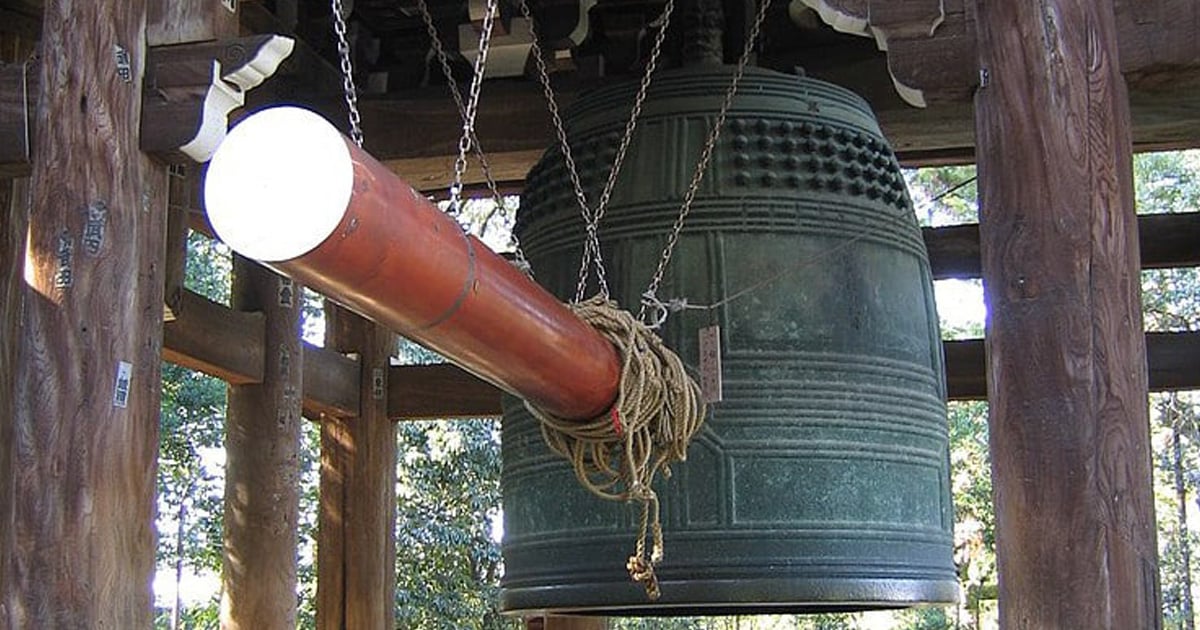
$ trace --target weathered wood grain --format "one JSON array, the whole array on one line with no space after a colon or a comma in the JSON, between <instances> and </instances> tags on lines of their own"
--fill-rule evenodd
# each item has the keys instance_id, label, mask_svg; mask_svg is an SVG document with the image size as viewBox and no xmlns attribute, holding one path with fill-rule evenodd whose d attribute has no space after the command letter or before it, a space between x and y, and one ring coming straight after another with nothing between
<instances>
[{"instance_id":1,"label":"weathered wood grain","mask_svg":"<svg viewBox=\"0 0 1200 630\"><path fill-rule=\"evenodd\" d=\"M191 208L190 199L191 180L199 178L193 174L190 178L186 167L178 166L169 170L167 225L165 246L163 319L166 323L177 318L183 298L186 267L188 233L188 214Z\"/></svg>"},{"instance_id":2,"label":"weathered wood grain","mask_svg":"<svg viewBox=\"0 0 1200 630\"><path fill-rule=\"evenodd\" d=\"M603 617L589 617L567 616L547 615L527 618L525 622L525 630L605 630L608 626L608 620Z\"/></svg>"},{"instance_id":3,"label":"weathered wood grain","mask_svg":"<svg viewBox=\"0 0 1200 630\"><path fill-rule=\"evenodd\" d=\"M146 35L149 46L202 41L237 36L239 27L238 7L241 3L236 0L164 0L150 3L149 18Z\"/></svg>"},{"instance_id":4,"label":"weathered wood grain","mask_svg":"<svg viewBox=\"0 0 1200 630\"><path fill-rule=\"evenodd\" d=\"M494 417L501 414L501 390L452 364L393 366L391 370L390 386L388 394L388 414L390 418L408 420L429 419Z\"/></svg>"},{"instance_id":5,"label":"weathered wood grain","mask_svg":"<svg viewBox=\"0 0 1200 630\"><path fill-rule=\"evenodd\" d=\"M265 355L263 342L265 326L263 314L235 311L185 289L181 296L175 319L164 324L163 359L221 379L232 385L262 383ZM324 414L346 417L358 416L359 410L359 366L357 360L327 348L321 348L302 343L304 377L303 406L306 415L315 417Z\"/></svg>"},{"instance_id":6,"label":"weathered wood grain","mask_svg":"<svg viewBox=\"0 0 1200 630\"><path fill-rule=\"evenodd\" d=\"M1153 269L1200 266L1200 215L1200 211L1190 213L1142 215L1137 217L1141 269ZM934 279L959 278L978 278L981 274L979 231L978 223L922 229Z\"/></svg>"},{"instance_id":7,"label":"weathered wood grain","mask_svg":"<svg viewBox=\"0 0 1200 630\"><path fill-rule=\"evenodd\" d=\"M28 175L31 165L31 149L34 130L34 109L39 90L38 66L31 62L0 63L0 178L9 178Z\"/></svg>"},{"instance_id":8,"label":"weathered wood grain","mask_svg":"<svg viewBox=\"0 0 1200 630\"><path fill-rule=\"evenodd\" d=\"M26 232L29 205L27 180L0 179L0 374L7 376L0 378L0 628L16 627L15 608L11 599L16 593L10 590L15 569L10 567L15 544L14 531L14 482L13 459L15 407L14 400L16 382L12 377L17 371L17 359L20 334L20 317L24 295L22 274L24 259L24 236Z\"/></svg>"},{"instance_id":9,"label":"weathered wood grain","mask_svg":"<svg viewBox=\"0 0 1200 630\"><path fill-rule=\"evenodd\" d=\"M456 418L499 418L502 414L500 389L452 365L433 366L397 366L392 368L389 410L389 416L396 421ZM1149 385L1150 391L1164 391L1200 388L1200 333L1156 333L1146 333ZM943 341L949 400L981 400L987 398L987 383L985 342L981 339Z\"/></svg>"},{"instance_id":10,"label":"weathered wood grain","mask_svg":"<svg viewBox=\"0 0 1200 630\"><path fill-rule=\"evenodd\" d=\"M9 562L9 614L14 627L143 628L152 625L151 585L155 554L153 525L161 358L162 254L167 185L165 171L140 154L137 143L147 4L144 0L116 3L46 0L42 48L42 71L33 157L27 281L16 382L14 562Z\"/></svg>"},{"instance_id":11,"label":"weathered wood grain","mask_svg":"<svg viewBox=\"0 0 1200 630\"><path fill-rule=\"evenodd\" d=\"M1129 111L1118 59L1112 0L1044 0L1038 3L978 3L979 63L989 78L976 95L982 262L989 311L988 356L991 449L996 502L1000 624L1012 628L1156 628L1160 622L1156 540L1149 449L1145 344L1141 328L1138 256L1133 198Z\"/></svg>"},{"instance_id":12,"label":"weathered wood grain","mask_svg":"<svg viewBox=\"0 0 1200 630\"><path fill-rule=\"evenodd\" d=\"M235 255L233 265L232 307L238 311L262 313L266 330L262 340L266 355L262 383L229 386L225 441L226 457L224 509L224 558L222 576L221 628L228 629L291 629L296 627L298 524L299 514L302 366L304 357L300 339L300 287L253 262Z\"/></svg>"},{"instance_id":13,"label":"weathered wood grain","mask_svg":"<svg viewBox=\"0 0 1200 630\"><path fill-rule=\"evenodd\" d=\"M264 317L261 313L239 312L211 301L186 289L181 295L174 320L164 324L163 359L216 377L234 385L262 383L265 352L263 343L265 327Z\"/></svg>"},{"instance_id":14,"label":"weathered wood grain","mask_svg":"<svg viewBox=\"0 0 1200 630\"><path fill-rule=\"evenodd\" d=\"M273 34L158 47L150 50L147 65L141 129L141 149L165 162L182 164L208 161L225 135L231 113L245 104L245 94L272 76L295 47L292 39Z\"/></svg>"},{"instance_id":15,"label":"weathered wood grain","mask_svg":"<svg viewBox=\"0 0 1200 630\"><path fill-rule=\"evenodd\" d=\"M327 629L358 628L366 630L389 630L394 627L395 567L395 489L396 439L395 426L387 417L388 360L395 348L395 335L343 309L331 305L326 308L328 344L339 351L359 353L362 370L360 396L362 412L357 419L325 418L321 424L321 472L318 547L317 628Z\"/></svg>"},{"instance_id":16,"label":"weathered wood grain","mask_svg":"<svg viewBox=\"0 0 1200 630\"><path fill-rule=\"evenodd\" d=\"M335 416L347 418L357 417L360 412L360 362L355 356L348 356L328 348L315 347L305 341L303 345L304 363L304 396L303 405L305 417L317 419L323 416Z\"/></svg>"}]
</instances>

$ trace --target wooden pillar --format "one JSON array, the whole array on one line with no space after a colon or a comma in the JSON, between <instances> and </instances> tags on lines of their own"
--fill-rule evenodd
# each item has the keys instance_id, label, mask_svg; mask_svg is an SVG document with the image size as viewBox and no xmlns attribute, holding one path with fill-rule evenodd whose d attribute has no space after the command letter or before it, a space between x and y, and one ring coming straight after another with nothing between
<instances>
[{"instance_id":1,"label":"wooden pillar","mask_svg":"<svg viewBox=\"0 0 1200 630\"><path fill-rule=\"evenodd\" d=\"M980 196L983 275L989 312L987 332L991 443L996 504L1000 621L1004 628L1158 628L1160 620L1155 526L1150 464L1146 361L1139 294L1138 243L1133 201L1129 109L1117 54L1112 0L1043 0L1039 2L977 2L981 83L976 99L976 130Z\"/></svg>"},{"instance_id":2,"label":"wooden pillar","mask_svg":"<svg viewBox=\"0 0 1200 630\"><path fill-rule=\"evenodd\" d=\"M606 630L608 626L607 618L598 617L559 616L547 615L546 616L532 617L525 619L526 630Z\"/></svg>"},{"instance_id":3,"label":"wooden pillar","mask_svg":"<svg viewBox=\"0 0 1200 630\"><path fill-rule=\"evenodd\" d=\"M145 53L146 0L119 2L46 0L41 54L42 66L31 179L31 200L17 366L14 389L13 476L15 503L11 532L16 542L5 579L7 623L16 628L146 628L152 624L151 581L154 565L155 464L157 449L160 381L163 223L167 172L139 152L138 134Z\"/></svg>"},{"instance_id":4,"label":"wooden pillar","mask_svg":"<svg viewBox=\"0 0 1200 630\"><path fill-rule=\"evenodd\" d=\"M361 356L361 412L358 418L323 417L321 436L321 469L318 550L317 627L324 630L358 629L381 630L395 628L395 537L396 431L387 414L388 362L396 347L396 336L385 329L332 304L326 308L327 326L327 347Z\"/></svg>"},{"instance_id":5,"label":"wooden pillar","mask_svg":"<svg viewBox=\"0 0 1200 630\"><path fill-rule=\"evenodd\" d=\"M0 179L0 375L15 375L19 332L19 319L23 300L22 277L28 205L26 180ZM12 610L8 597L11 572L9 565L15 545L13 521L13 433L15 380L9 377L0 377L0 628L15 627L15 619L10 617Z\"/></svg>"},{"instance_id":6,"label":"wooden pillar","mask_svg":"<svg viewBox=\"0 0 1200 630\"><path fill-rule=\"evenodd\" d=\"M301 416L303 357L301 348L298 286L251 261L235 255L233 266L232 308L239 310L263 312L265 321L263 383L248 385L231 385L228 389L224 531L223 596L221 606L221 628L282 629L296 627L297 560L299 511Z\"/></svg>"}]
</instances>

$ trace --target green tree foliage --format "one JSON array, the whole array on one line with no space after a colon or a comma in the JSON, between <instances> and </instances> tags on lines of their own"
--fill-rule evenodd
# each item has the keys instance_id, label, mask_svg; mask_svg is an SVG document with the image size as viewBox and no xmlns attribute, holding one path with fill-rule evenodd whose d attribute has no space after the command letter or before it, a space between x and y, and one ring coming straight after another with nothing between
<instances>
[{"instance_id":1,"label":"green tree foliage","mask_svg":"<svg viewBox=\"0 0 1200 630\"><path fill-rule=\"evenodd\" d=\"M499 615L497 607L501 562L499 546L492 533L499 516L500 495L499 480L498 424L493 421L463 421L404 422L398 427L397 548L397 624L402 627L438 629L476 628L483 629L512 628L515 624Z\"/></svg>"},{"instance_id":2,"label":"green tree foliage","mask_svg":"<svg viewBox=\"0 0 1200 630\"><path fill-rule=\"evenodd\" d=\"M1194 551L1198 539L1197 530L1200 520L1197 515L1196 486L1200 478L1200 435L1196 419L1200 411L1200 396L1195 392L1172 392L1151 395L1152 438L1160 575L1162 586L1164 628L1190 630L1195 627L1194 588L1196 584ZM1200 151L1141 154L1135 157L1136 196L1139 214L1152 214L1200 211ZM1142 275L1142 293L1145 327L1153 331L1200 331L1200 268L1145 270Z\"/></svg>"},{"instance_id":3,"label":"green tree foliage","mask_svg":"<svg viewBox=\"0 0 1200 630\"><path fill-rule=\"evenodd\" d=\"M158 480L158 543L156 562L158 573L178 576L172 581L159 579L158 584L173 583L175 588L168 594L159 594L158 601L170 603L157 609L156 627L171 627L176 618L180 627L213 627L220 600L215 593L205 601L190 604L177 600L178 577L219 574L222 560L223 476L223 436L227 386L220 380L165 362L162 367ZM228 303L230 260L227 248L193 233L189 238L185 282L187 288L218 302Z\"/></svg>"}]
</instances>

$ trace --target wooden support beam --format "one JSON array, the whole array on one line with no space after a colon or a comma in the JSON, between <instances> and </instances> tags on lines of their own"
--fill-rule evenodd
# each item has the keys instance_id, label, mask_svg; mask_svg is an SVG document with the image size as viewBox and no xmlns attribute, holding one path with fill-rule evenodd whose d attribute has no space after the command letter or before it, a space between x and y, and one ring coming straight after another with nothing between
<instances>
[{"instance_id":1,"label":"wooden support beam","mask_svg":"<svg viewBox=\"0 0 1200 630\"><path fill-rule=\"evenodd\" d=\"M39 67L32 61L15 63L0 63L0 178L11 178L29 175L32 162L32 144L34 133L35 104L39 93Z\"/></svg>"},{"instance_id":2,"label":"wooden support beam","mask_svg":"<svg viewBox=\"0 0 1200 630\"><path fill-rule=\"evenodd\" d=\"M304 385L303 398L304 416L310 418L331 417L354 418L360 415L360 359L356 356L344 354L330 348L322 348L303 342Z\"/></svg>"},{"instance_id":3,"label":"wooden support beam","mask_svg":"<svg viewBox=\"0 0 1200 630\"><path fill-rule=\"evenodd\" d=\"M252 312L264 319L265 333L261 338L267 358L261 383L229 386L225 444L226 460L224 507L224 557L222 575L221 627L225 629L296 628L296 603L300 465L302 364L298 286L247 259L234 255L232 302L237 312Z\"/></svg>"},{"instance_id":4,"label":"wooden support beam","mask_svg":"<svg viewBox=\"0 0 1200 630\"><path fill-rule=\"evenodd\" d=\"M390 418L408 420L495 417L501 415L501 404L502 390L452 364L397 366L391 368L390 388L388 394L388 414Z\"/></svg>"},{"instance_id":5,"label":"wooden support beam","mask_svg":"<svg viewBox=\"0 0 1200 630\"><path fill-rule=\"evenodd\" d=\"M1178 332L1154 332L1146 334L1149 391L1155 392L1200 388L1200 333ZM944 341L949 396L950 400L978 400L987 398L986 354L984 341L980 339ZM467 390L471 395L478 396L479 392Z\"/></svg>"},{"instance_id":6,"label":"wooden support beam","mask_svg":"<svg viewBox=\"0 0 1200 630\"><path fill-rule=\"evenodd\" d=\"M450 364L413 366L394 366L391 370L391 386L389 392L389 417L396 421L462 418L496 418L502 416L501 401L502 392L497 388ZM1146 333L1149 382L1150 391L1165 391L1200 388L1200 333L1183 332L1167 333ZM944 341L949 400L978 400L987 398L987 387L985 345L982 339Z\"/></svg>"},{"instance_id":7,"label":"wooden support beam","mask_svg":"<svg viewBox=\"0 0 1200 630\"><path fill-rule=\"evenodd\" d=\"M235 0L172 0L152 3L148 14L147 42L150 47L188 42L200 42L214 39L236 37L239 29L239 2Z\"/></svg>"},{"instance_id":8,"label":"wooden support beam","mask_svg":"<svg viewBox=\"0 0 1200 630\"><path fill-rule=\"evenodd\" d=\"M191 181L199 178L193 174L190 178L185 165L177 165L169 168L169 184L167 218L167 228L165 250L163 320L167 322L175 320L181 308L185 287L186 265L189 229L190 197Z\"/></svg>"},{"instance_id":9,"label":"wooden support beam","mask_svg":"<svg viewBox=\"0 0 1200 630\"><path fill-rule=\"evenodd\" d=\"M20 336L20 316L24 297L22 272L24 268L24 251L29 205L27 180L0 179L0 374L13 375L19 371L17 361ZM10 597L15 594L9 587L13 585L16 569L10 565L16 543L14 532L14 432L16 380L10 376L0 379L0 627L9 628L18 627L15 607Z\"/></svg>"},{"instance_id":10,"label":"wooden support beam","mask_svg":"<svg viewBox=\"0 0 1200 630\"><path fill-rule=\"evenodd\" d=\"M163 359L218 378L235 385L262 383L265 358L263 343L265 326L263 314L235 311L185 289L182 294L176 320L164 324ZM302 343L305 382L309 384L302 393L305 415L316 417L322 414L349 417L357 416L359 412L358 378L360 368L357 360L330 349Z\"/></svg>"},{"instance_id":11,"label":"wooden support beam","mask_svg":"<svg viewBox=\"0 0 1200 630\"><path fill-rule=\"evenodd\" d=\"M1129 108L1119 68L1113 0L1043 0L1038 3L977 2L979 66L986 79L975 95L984 287L989 310L988 331L989 434L995 492L1000 619L1001 627L1056 628L1157 628L1161 622L1154 502L1151 480L1145 337L1142 332L1137 226L1134 210Z\"/></svg>"},{"instance_id":12,"label":"wooden support beam","mask_svg":"<svg viewBox=\"0 0 1200 630\"><path fill-rule=\"evenodd\" d=\"M179 365L217 377L233 385L261 383L263 378L264 354L263 342L265 325L262 313L240 312L216 303L186 289L182 294L175 319L163 326L163 359Z\"/></svg>"},{"instance_id":13,"label":"wooden support beam","mask_svg":"<svg viewBox=\"0 0 1200 630\"><path fill-rule=\"evenodd\" d=\"M210 41L152 48L148 59L140 143L142 149L169 163L202 162L209 160L226 133L230 113L245 103L245 93L270 78L293 50L294 39L276 35L257 35L222 41Z\"/></svg>"},{"instance_id":14,"label":"wooden support beam","mask_svg":"<svg viewBox=\"0 0 1200 630\"><path fill-rule=\"evenodd\" d=\"M1200 212L1189 213L1138 215L1137 222L1141 269L1149 269L1200 266ZM959 278L977 278L981 276L979 229L978 223L922 229L934 279Z\"/></svg>"},{"instance_id":15,"label":"wooden support beam","mask_svg":"<svg viewBox=\"0 0 1200 630\"><path fill-rule=\"evenodd\" d=\"M395 526L396 442L395 426L387 417L388 362L396 347L395 335L348 311L330 304L326 311L328 343L339 351L359 353L362 367L360 397L363 412L356 419L326 418L321 424L321 471L318 546L317 627L326 630L358 629L367 630L389 630L395 627Z\"/></svg>"},{"instance_id":16,"label":"wooden support beam","mask_svg":"<svg viewBox=\"0 0 1200 630\"><path fill-rule=\"evenodd\" d=\"M147 1L105 2L46 0L41 53L42 67L30 184L32 188L16 374L5 376L15 381L13 484L16 497L11 532L17 543L4 580L3 608L11 627L144 628L152 626L151 584L154 567L155 462L157 453L161 355L162 255L167 188L166 171L138 151L138 138Z\"/></svg>"},{"instance_id":17,"label":"wooden support beam","mask_svg":"<svg viewBox=\"0 0 1200 630\"><path fill-rule=\"evenodd\" d=\"M532 617L525 620L525 630L605 630L608 626L608 620L603 617L590 617L548 615L537 617Z\"/></svg>"}]
</instances>

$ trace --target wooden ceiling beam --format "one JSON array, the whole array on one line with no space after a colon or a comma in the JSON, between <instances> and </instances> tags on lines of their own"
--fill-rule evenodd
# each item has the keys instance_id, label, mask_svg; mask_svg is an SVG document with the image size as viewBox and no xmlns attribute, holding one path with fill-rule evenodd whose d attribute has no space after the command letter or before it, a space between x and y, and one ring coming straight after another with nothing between
<instances>
[{"instance_id":1,"label":"wooden ceiling beam","mask_svg":"<svg viewBox=\"0 0 1200 630\"><path fill-rule=\"evenodd\" d=\"M448 186L461 125L444 88L427 88L405 98L365 99L360 103L368 151L424 193L440 191ZM477 133L498 181L517 186L545 149L557 143L541 91L533 81L486 85L478 114ZM913 108L891 98L873 104L880 126L904 166L915 167L973 163L974 159L974 111L969 102L934 103L923 109ZM1200 146L1200 89L1171 88L1169 83L1130 87L1134 151L1194 148ZM578 92L565 90L558 95L561 108L574 100ZM477 168L466 178L467 185L484 182Z\"/></svg>"}]
</instances>

